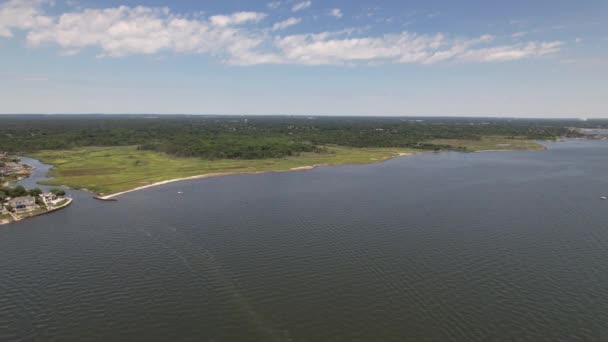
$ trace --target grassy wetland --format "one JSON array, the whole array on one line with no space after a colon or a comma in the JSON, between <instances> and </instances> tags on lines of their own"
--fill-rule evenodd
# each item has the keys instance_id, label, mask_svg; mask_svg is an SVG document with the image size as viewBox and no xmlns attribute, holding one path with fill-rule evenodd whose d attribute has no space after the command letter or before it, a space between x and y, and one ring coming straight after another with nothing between
<instances>
[{"instance_id":1,"label":"grassy wetland","mask_svg":"<svg viewBox=\"0 0 608 342\"><path fill-rule=\"evenodd\" d=\"M230 174L297 170L316 165L364 164L378 162L403 155L415 153L421 151L407 148L353 148L333 146L327 147L327 152L323 153L306 152L296 156L277 158L246 160L208 160L197 158L182 158L156 152L139 150L133 146L126 147L87 147L69 150L49 151L41 151L30 155L45 163L53 165L52 174L54 179L45 183L49 185L63 185L78 189L84 189L101 194L108 194L120 192L163 181L210 174Z\"/></svg>"},{"instance_id":2,"label":"grassy wetland","mask_svg":"<svg viewBox=\"0 0 608 342\"><path fill-rule=\"evenodd\" d=\"M220 116L82 115L32 116L5 116L0 119L0 145L5 152L31 156L53 166L51 183L89 191L100 194L112 194L170 180L199 176L297 170L307 169L316 165L364 164L377 162L407 154L451 150L467 152L490 150L538 150L544 148L535 141L579 135L571 126L574 122L543 120L511 120L480 118L398 118L374 117Z\"/></svg>"},{"instance_id":3,"label":"grassy wetland","mask_svg":"<svg viewBox=\"0 0 608 342\"><path fill-rule=\"evenodd\" d=\"M524 137L509 137L509 138L497 136L485 136L478 139L434 139L429 142L438 145L445 145L450 146L454 149L469 152L494 151L523 150L543 150L544 146L533 140L529 140Z\"/></svg>"}]
</instances>

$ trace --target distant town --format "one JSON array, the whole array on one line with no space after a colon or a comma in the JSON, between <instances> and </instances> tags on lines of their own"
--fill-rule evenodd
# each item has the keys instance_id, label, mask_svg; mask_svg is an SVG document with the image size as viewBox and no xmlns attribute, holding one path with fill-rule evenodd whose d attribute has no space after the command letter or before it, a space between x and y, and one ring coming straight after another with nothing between
<instances>
[{"instance_id":1,"label":"distant town","mask_svg":"<svg viewBox=\"0 0 608 342\"><path fill-rule=\"evenodd\" d=\"M0 153L0 225L7 224L27 218L43 214L61 209L71 204L72 199L66 196L65 190L54 188L47 192L43 192L40 188L27 189L20 185L12 187L11 183L27 177L31 174L32 168L26 165L22 164L18 158L9 156L7 153Z\"/></svg>"}]
</instances>

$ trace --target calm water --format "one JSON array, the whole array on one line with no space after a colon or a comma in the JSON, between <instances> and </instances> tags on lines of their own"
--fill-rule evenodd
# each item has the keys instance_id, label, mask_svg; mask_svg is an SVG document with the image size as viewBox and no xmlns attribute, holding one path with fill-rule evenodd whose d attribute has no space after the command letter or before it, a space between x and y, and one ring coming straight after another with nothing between
<instances>
[{"instance_id":1,"label":"calm water","mask_svg":"<svg viewBox=\"0 0 608 342\"><path fill-rule=\"evenodd\" d=\"M608 194L608 141L574 141L552 144L549 151L468 154L444 153L401 158L377 165L321 168L313 171L238 176L183 182L129 194L112 203L93 201L88 194L72 191L76 203L63 211L0 228L0 341L405 341L490 340L569 341L608 340L608 202L598 198Z\"/></svg>"}]
</instances>

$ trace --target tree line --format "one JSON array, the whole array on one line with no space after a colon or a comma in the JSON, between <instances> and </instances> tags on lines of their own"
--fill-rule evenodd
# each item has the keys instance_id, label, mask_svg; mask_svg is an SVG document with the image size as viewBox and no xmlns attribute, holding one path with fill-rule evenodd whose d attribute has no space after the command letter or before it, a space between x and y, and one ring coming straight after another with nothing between
<instances>
[{"instance_id":1,"label":"tree line","mask_svg":"<svg viewBox=\"0 0 608 342\"><path fill-rule=\"evenodd\" d=\"M480 139L484 136L496 136L543 140L566 136L578 136L578 133L568 128L577 122L566 120L523 120L456 118L395 118L260 116L161 116L139 115L118 116L106 115L30 115L16 116L0 116L0 152L24 153L47 149L54 150L90 146L115 146L136 145L139 149L161 152L176 156L197 157L208 159L259 159L291 156L306 152L324 153L326 145L337 145L354 147L405 147L434 150L453 148L450 146L432 144L432 139Z\"/></svg>"}]
</instances>

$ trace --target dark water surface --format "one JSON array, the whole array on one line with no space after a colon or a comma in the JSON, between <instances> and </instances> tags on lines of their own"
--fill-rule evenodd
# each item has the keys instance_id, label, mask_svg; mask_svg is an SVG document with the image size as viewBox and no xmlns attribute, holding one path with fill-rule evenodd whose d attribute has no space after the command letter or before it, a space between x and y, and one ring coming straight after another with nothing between
<instances>
[{"instance_id":1,"label":"dark water surface","mask_svg":"<svg viewBox=\"0 0 608 342\"><path fill-rule=\"evenodd\" d=\"M598 198L608 194L608 141L573 141L549 144L548 152L451 153L431 154L402 158L375 165L328 167L305 172L247 175L181 182L128 194L113 202L98 202L83 192L71 191L76 203L65 210L0 228L0 341L463 341L467 340L568 341L608 340L608 202Z\"/></svg>"}]
</instances>

